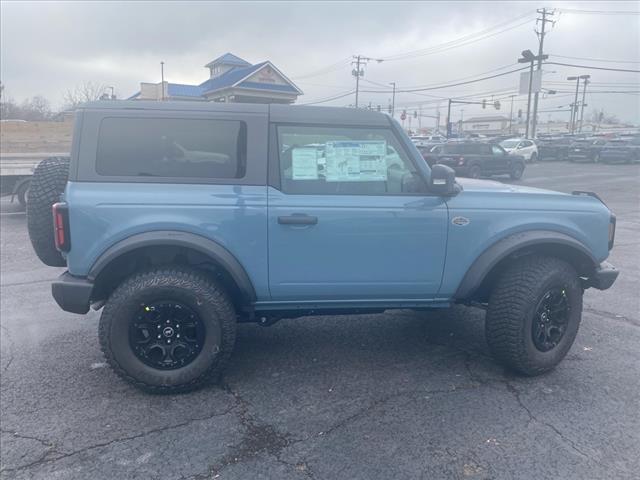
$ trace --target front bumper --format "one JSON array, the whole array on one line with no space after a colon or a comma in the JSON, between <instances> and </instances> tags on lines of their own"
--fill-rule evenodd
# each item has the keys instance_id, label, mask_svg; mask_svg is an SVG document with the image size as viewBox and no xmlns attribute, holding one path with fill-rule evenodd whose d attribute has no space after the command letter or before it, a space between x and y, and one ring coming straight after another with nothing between
<instances>
[{"instance_id":1,"label":"front bumper","mask_svg":"<svg viewBox=\"0 0 640 480\"><path fill-rule=\"evenodd\" d=\"M603 262L596 269L593 275L584 281L583 286L586 288L593 287L600 290L605 290L611 287L619 275L619 271L611 264L607 262Z\"/></svg>"},{"instance_id":2,"label":"front bumper","mask_svg":"<svg viewBox=\"0 0 640 480\"><path fill-rule=\"evenodd\" d=\"M89 311L91 294L93 290L93 283L85 278L72 276L69 272L64 272L52 284L52 295L60 307L66 311L79 314L85 314Z\"/></svg>"}]
</instances>

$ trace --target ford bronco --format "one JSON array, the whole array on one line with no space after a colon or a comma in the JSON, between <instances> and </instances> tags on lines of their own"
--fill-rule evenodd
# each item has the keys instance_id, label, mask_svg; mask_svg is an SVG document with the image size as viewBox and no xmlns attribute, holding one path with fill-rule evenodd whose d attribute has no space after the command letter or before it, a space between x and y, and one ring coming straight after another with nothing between
<instances>
[{"instance_id":1,"label":"ford bronco","mask_svg":"<svg viewBox=\"0 0 640 480\"><path fill-rule=\"evenodd\" d=\"M554 368L564 357L575 340L581 318L584 289L608 289L619 272L605 261L614 243L615 217L594 192L561 193L474 179L458 179L448 165L428 165L397 122L385 114L356 109L250 104L103 101L84 105L77 112L71 157L46 159L37 168L29 191L28 226L34 250L47 265L68 267L52 286L52 295L63 310L79 314L102 308L98 336L107 361L119 376L150 392L186 391L216 379L232 354L237 321L268 325L281 318L334 313L382 312L387 309L435 309L462 303L486 308L486 341L495 358L509 368L524 375L536 375Z\"/></svg>"}]
</instances>

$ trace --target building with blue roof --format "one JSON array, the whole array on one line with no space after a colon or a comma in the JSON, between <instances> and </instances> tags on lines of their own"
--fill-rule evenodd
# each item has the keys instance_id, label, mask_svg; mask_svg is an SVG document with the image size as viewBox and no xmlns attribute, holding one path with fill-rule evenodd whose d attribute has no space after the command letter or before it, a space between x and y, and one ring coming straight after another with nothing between
<instances>
[{"instance_id":1,"label":"building with blue roof","mask_svg":"<svg viewBox=\"0 0 640 480\"><path fill-rule=\"evenodd\" d=\"M128 98L134 100L179 100L247 103L280 103L287 104L294 103L299 95L304 94L297 86L269 61L264 61L254 65L231 53L227 53L206 64L205 68L209 69L209 78L198 85L179 84L167 82L151 83L141 82L140 91Z\"/></svg>"}]
</instances>

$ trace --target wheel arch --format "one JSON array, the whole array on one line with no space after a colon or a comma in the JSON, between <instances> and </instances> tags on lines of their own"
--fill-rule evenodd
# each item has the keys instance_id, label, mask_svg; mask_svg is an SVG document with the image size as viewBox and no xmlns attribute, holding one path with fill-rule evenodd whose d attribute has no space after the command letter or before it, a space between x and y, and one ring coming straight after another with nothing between
<instances>
[{"instance_id":1,"label":"wheel arch","mask_svg":"<svg viewBox=\"0 0 640 480\"><path fill-rule=\"evenodd\" d=\"M459 301L475 301L483 303L487 301L493 284L502 271L513 261L524 256L536 254L546 255L559 258L570 263L581 277L588 277L594 273L598 263L585 245L571 236L558 232L541 230L523 232L511 235L499 240L486 249L473 263L467 271L456 292L454 298Z\"/></svg>"},{"instance_id":2,"label":"wheel arch","mask_svg":"<svg viewBox=\"0 0 640 480\"><path fill-rule=\"evenodd\" d=\"M246 271L237 259L228 249L216 242L203 236L187 232L166 230L135 234L113 245L103 252L93 264L87 276L88 280L94 283L92 301L105 300L117 283L134 271L145 266L179 262L196 267L220 278L232 297L236 306L249 306L256 300L255 289Z\"/></svg>"}]
</instances>

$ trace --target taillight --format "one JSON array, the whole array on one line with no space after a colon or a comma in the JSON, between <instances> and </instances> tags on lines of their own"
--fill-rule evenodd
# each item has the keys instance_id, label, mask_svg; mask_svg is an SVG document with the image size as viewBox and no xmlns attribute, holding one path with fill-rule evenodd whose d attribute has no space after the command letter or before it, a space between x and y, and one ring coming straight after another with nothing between
<instances>
[{"instance_id":1,"label":"taillight","mask_svg":"<svg viewBox=\"0 0 640 480\"><path fill-rule=\"evenodd\" d=\"M458 160L458 165L461 166L465 164L465 160L463 156L460 156Z\"/></svg>"},{"instance_id":2,"label":"taillight","mask_svg":"<svg viewBox=\"0 0 640 480\"><path fill-rule=\"evenodd\" d=\"M69 216L68 206L65 202L54 203L52 207L54 231L54 240L56 248L60 251L64 252L68 252L71 246L70 241Z\"/></svg>"},{"instance_id":3,"label":"taillight","mask_svg":"<svg viewBox=\"0 0 640 480\"><path fill-rule=\"evenodd\" d=\"M608 248L610 251L613 247L615 238L616 220L616 216L612 214L610 218L608 236Z\"/></svg>"}]
</instances>

